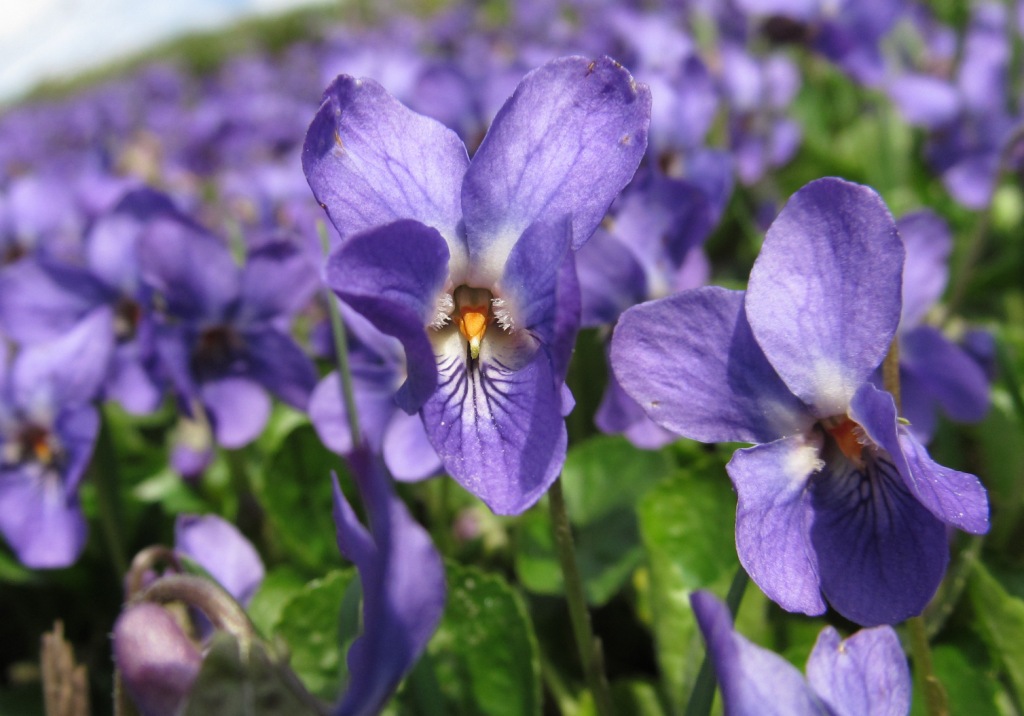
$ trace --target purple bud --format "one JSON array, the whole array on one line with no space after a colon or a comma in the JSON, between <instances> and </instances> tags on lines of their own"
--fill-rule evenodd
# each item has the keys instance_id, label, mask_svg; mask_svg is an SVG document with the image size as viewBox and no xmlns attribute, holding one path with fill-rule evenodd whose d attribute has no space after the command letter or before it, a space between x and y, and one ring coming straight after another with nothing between
<instances>
[{"instance_id":1,"label":"purple bud","mask_svg":"<svg viewBox=\"0 0 1024 716\"><path fill-rule=\"evenodd\" d=\"M127 607L115 623L113 637L114 658L124 687L143 716L173 716L180 712L199 673L202 657L197 647L185 634L171 613L161 606L150 603L141 603Z\"/></svg>"}]
</instances>

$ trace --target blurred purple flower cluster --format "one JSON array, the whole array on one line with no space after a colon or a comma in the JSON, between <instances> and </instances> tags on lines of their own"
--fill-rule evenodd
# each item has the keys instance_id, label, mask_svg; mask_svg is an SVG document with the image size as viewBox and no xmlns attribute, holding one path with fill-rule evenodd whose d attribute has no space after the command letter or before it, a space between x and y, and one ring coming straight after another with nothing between
<instances>
[{"instance_id":1,"label":"blurred purple flower cluster","mask_svg":"<svg viewBox=\"0 0 1024 716\"><path fill-rule=\"evenodd\" d=\"M770 205L779 199L771 176L800 152L803 132L792 111L803 85L795 44L866 87L886 93L908 122L926 128L925 158L957 201L974 210L989 206L1002 171L1018 169L1021 108L1010 77L1012 23L1003 4L976 3L962 49L925 6L907 1L740 0L682 3L655 10L582 0L560 4L510 2L507 21L496 25L471 4L453 5L429 19L396 18L374 28L330 28L279 53L236 56L206 78L160 63L65 98L16 107L0 118L0 533L24 564L42 569L76 561L88 539L78 491L100 431L99 403L112 400L133 415L150 414L173 400L180 425L171 461L182 476L199 476L219 448L241 449L264 433L275 398L308 415L325 445L349 458L370 526L363 527L339 489L334 491L338 542L364 581L364 632L349 654L353 684L338 713L365 713L378 709L427 643L444 607L443 567L427 536L393 492L391 480L420 480L444 471L498 514L521 514L539 500L563 469L573 397L564 383L579 328L619 329L597 427L653 449L685 435L703 440L754 442L729 464L740 502L737 537L741 561L767 594L788 609L817 615L830 605L863 624L890 623L921 612L946 570L948 524L977 534L987 529L987 502L977 478L932 463L923 446L934 433L936 407L958 420L980 420L988 406L988 377L976 358L925 320L945 289L950 237L940 217L923 211L894 222L875 194L832 179L803 189L775 221L746 293L701 287L712 278L704 243L724 219L735 187L757 187ZM258 557L205 561L217 548L195 535L221 527L195 519L179 526L183 546L241 602L263 575ZM327 301L337 302L345 321L361 441L351 434L339 374L320 369L334 357ZM893 339L900 347L905 427L880 385L879 366ZM716 652L746 654L712 604L704 606ZM806 270L805 254L856 251L833 272ZM843 299L854 274L872 292L851 316ZM804 304L778 305L811 275ZM825 249L805 227L835 228ZM199 669L197 654L186 650L187 679ZM173 712L183 686L170 685ZM779 315L800 328L788 336Z\"/></svg>"}]
</instances>

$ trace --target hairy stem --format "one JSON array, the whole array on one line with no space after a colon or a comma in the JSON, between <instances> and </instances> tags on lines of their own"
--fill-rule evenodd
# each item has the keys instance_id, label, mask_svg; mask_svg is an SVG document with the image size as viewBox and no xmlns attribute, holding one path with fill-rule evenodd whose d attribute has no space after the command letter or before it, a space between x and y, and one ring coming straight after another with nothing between
<instances>
[{"instance_id":1,"label":"hairy stem","mask_svg":"<svg viewBox=\"0 0 1024 716\"><path fill-rule=\"evenodd\" d=\"M330 316L333 340L343 399L348 419L353 449L362 444L362 436L355 401L351 370L349 359L346 331L338 304L331 290L325 286L324 291L324 297ZM329 252L329 242L326 228L321 222L318 226L323 252L326 257Z\"/></svg>"},{"instance_id":2,"label":"hairy stem","mask_svg":"<svg viewBox=\"0 0 1024 716\"><path fill-rule=\"evenodd\" d=\"M559 477L553 484L548 493L550 512L557 550L563 576L567 601L575 639L587 683L593 695L596 710L599 716L609 716L614 713L610 690L604 671L603 656L600 642L593 633L582 581L577 563L571 528Z\"/></svg>"},{"instance_id":3,"label":"hairy stem","mask_svg":"<svg viewBox=\"0 0 1024 716\"><path fill-rule=\"evenodd\" d=\"M93 479L95 483L100 524L115 568L120 576L128 571L128 564L122 532L123 516L119 490L120 484L117 456L107 419L103 418L101 422L93 468Z\"/></svg>"}]
</instances>

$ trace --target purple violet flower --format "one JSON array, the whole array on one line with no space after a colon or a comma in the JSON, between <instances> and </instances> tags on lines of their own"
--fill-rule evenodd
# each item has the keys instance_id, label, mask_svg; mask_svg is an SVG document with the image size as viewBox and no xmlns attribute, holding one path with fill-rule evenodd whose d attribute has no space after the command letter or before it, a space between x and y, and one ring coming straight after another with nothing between
<instances>
[{"instance_id":1,"label":"purple violet flower","mask_svg":"<svg viewBox=\"0 0 1024 716\"><path fill-rule=\"evenodd\" d=\"M919 613L937 589L948 561L947 524L974 534L988 531L987 493L976 477L937 465L914 435L898 420L894 399L869 381L890 348L900 317L904 248L891 215L874 190L833 178L814 181L795 193L769 229L745 293L707 286L632 308L622 315L612 341L612 365L623 387L661 426L703 442L744 441L755 446L737 450L727 468L738 494L736 537L739 561L762 590L786 610L821 615L829 602L842 615L862 625L895 623Z\"/></svg>"},{"instance_id":2,"label":"purple violet flower","mask_svg":"<svg viewBox=\"0 0 1024 716\"><path fill-rule=\"evenodd\" d=\"M408 378L395 397L408 413L420 411L428 435L450 475L499 514L522 513L542 495L561 470L566 448L564 375L578 322L578 295L571 253L590 237L614 197L631 178L645 150L651 94L613 60L572 57L552 61L527 75L496 117L471 163L459 137L443 126L404 107L373 81L341 76L329 88L307 135L302 160L311 188L344 240L326 267L328 285L381 331L402 341Z\"/></svg>"},{"instance_id":3,"label":"purple violet flower","mask_svg":"<svg viewBox=\"0 0 1024 716\"><path fill-rule=\"evenodd\" d=\"M952 237L945 222L931 211L919 211L903 217L896 223L907 253L903 277L903 308L898 331L902 412L909 421L908 428L921 443L928 443L935 430L937 409L941 408L951 419L961 422L977 422L983 419L989 408L989 380L982 367L966 350L947 338L938 328L924 323L925 316L943 294L948 278L948 258L952 250ZM882 382L879 373L875 383Z\"/></svg>"},{"instance_id":4,"label":"purple violet flower","mask_svg":"<svg viewBox=\"0 0 1024 716\"><path fill-rule=\"evenodd\" d=\"M364 446L352 451L348 460L368 516L369 528L362 526L334 479L334 512L339 550L354 562L360 575L363 597L363 631L348 651L349 685L334 714L338 716L367 716L378 713L404 676L414 665L436 629L444 610L446 591L442 561L425 529L414 520L403 503L394 493L389 476L380 461Z\"/></svg>"},{"instance_id":5,"label":"purple violet flower","mask_svg":"<svg viewBox=\"0 0 1024 716\"><path fill-rule=\"evenodd\" d=\"M23 348L9 366L4 349L0 358L0 531L24 565L35 568L58 568L73 564L86 541L86 523L79 506L78 487L88 466L99 428L99 415L90 402L96 397L110 358L110 344L102 339L113 319L109 310L100 307L60 339Z\"/></svg>"},{"instance_id":6,"label":"purple violet flower","mask_svg":"<svg viewBox=\"0 0 1024 716\"><path fill-rule=\"evenodd\" d=\"M640 182L637 177L625 190L591 240L577 254L577 268L582 300L582 323L583 327L612 326L624 310L643 301L666 296L678 291L703 285L709 276L709 265L702 246L712 228L714 209L707 195L694 183L664 177L655 173L647 173ZM675 440L675 435L652 422L639 405L623 392L614 375L610 373L608 384L595 418L595 424L604 433L622 433L639 448L655 449Z\"/></svg>"},{"instance_id":7,"label":"purple violet flower","mask_svg":"<svg viewBox=\"0 0 1024 716\"><path fill-rule=\"evenodd\" d=\"M270 412L269 390L294 407L304 409L316 380L315 367L287 332L290 317L303 306L317 286L315 271L304 252L292 244L281 242L268 243L250 252L243 268L237 265L225 244L188 220L166 217L150 223L140 242L140 260L144 277L167 308L156 330L157 351L185 410L192 413L197 402L205 409L219 445L234 449L248 443L262 431Z\"/></svg>"},{"instance_id":8,"label":"purple violet flower","mask_svg":"<svg viewBox=\"0 0 1024 716\"><path fill-rule=\"evenodd\" d=\"M129 412L137 414L150 413L159 406L163 393L156 363L150 289L141 278L137 252L138 239L147 223L161 216L172 217L179 216L170 200L159 192L143 188L127 192L113 210L99 217L90 228L83 247L84 265L61 263L43 256L25 259L0 271L0 324L15 341L33 343L56 339L64 334L86 315L101 306L108 306L114 315L109 334L99 338L110 344L111 361L107 371L103 389L104 398L117 400Z\"/></svg>"},{"instance_id":9,"label":"purple violet flower","mask_svg":"<svg viewBox=\"0 0 1024 716\"><path fill-rule=\"evenodd\" d=\"M707 645L721 688L726 716L818 716L904 716L910 711L911 685L909 669L896 632L889 625L864 629L842 641L833 626L826 626L820 633L806 665L806 678L784 658L752 643L735 631L727 607L709 592L699 591L691 595L691 603Z\"/></svg>"}]
</instances>

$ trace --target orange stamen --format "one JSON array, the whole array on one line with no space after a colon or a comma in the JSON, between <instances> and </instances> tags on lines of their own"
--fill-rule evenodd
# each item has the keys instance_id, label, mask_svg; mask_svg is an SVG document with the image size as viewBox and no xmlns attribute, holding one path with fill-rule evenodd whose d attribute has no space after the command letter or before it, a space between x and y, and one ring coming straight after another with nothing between
<instances>
[{"instance_id":1,"label":"orange stamen","mask_svg":"<svg viewBox=\"0 0 1024 716\"><path fill-rule=\"evenodd\" d=\"M863 432L860 426L848 417L844 417L833 426L826 426L826 430L846 457L859 465L862 460L862 454L864 446L861 440Z\"/></svg>"},{"instance_id":2,"label":"orange stamen","mask_svg":"<svg viewBox=\"0 0 1024 716\"><path fill-rule=\"evenodd\" d=\"M460 331L469 343L471 357L476 360L479 356L480 344L488 326L490 310L488 305L481 306L460 306L458 323Z\"/></svg>"}]
</instances>

